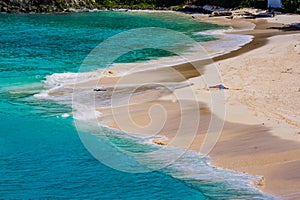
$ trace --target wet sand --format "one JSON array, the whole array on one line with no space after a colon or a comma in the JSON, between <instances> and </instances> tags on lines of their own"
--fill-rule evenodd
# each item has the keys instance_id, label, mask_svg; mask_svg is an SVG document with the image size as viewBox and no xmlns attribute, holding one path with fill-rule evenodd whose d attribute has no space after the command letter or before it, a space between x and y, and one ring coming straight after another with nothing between
<instances>
[{"instance_id":1,"label":"wet sand","mask_svg":"<svg viewBox=\"0 0 300 200\"><path fill-rule=\"evenodd\" d=\"M103 93L110 93L112 100L114 94L132 94L121 99L120 95L116 97L117 101L107 108L96 104L96 109L102 113L98 120L107 126L129 132L151 135L165 136L165 138L154 142L160 145L170 145L182 148L189 149L209 155L213 160L213 164L219 167L262 176L254 185L265 192L284 198L295 199L300 198L300 138L299 113L300 107L299 90L299 67L297 62L300 58L300 32L285 32L274 27L282 27L283 24L268 23L265 19L253 20L228 20L223 18L215 19L199 16L199 19L217 23L230 25L240 30L231 34L246 34L255 36L253 41L242 48L225 55L199 62L187 63L165 68L138 72L120 77L116 74L108 76L96 81L92 81L84 84L94 87L103 87L108 90ZM224 83L230 90L209 90L202 76L211 72L212 68L217 68ZM226 115L222 117L222 112L218 113L211 100L214 95L224 95L224 102ZM209 126L213 116L216 121L213 122L224 126L220 135L212 131ZM242 25L244 21L257 27L253 30L247 29ZM212 143L206 148L208 134L212 135ZM128 85L132 85L131 89Z\"/></svg>"},{"instance_id":2,"label":"wet sand","mask_svg":"<svg viewBox=\"0 0 300 200\"><path fill-rule=\"evenodd\" d=\"M299 32L287 31L278 31L277 27L284 26L288 23L300 22L300 15L292 16L277 16L275 19L271 18L272 23L268 23L262 19L258 20L245 20L256 23L256 28L252 31L247 31L241 34L250 34L255 36L253 41L239 50L223 56L217 57L215 60L225 85L230 88L237 88L240 90L230 90L226 91L226 121L235 122L234 124L230 123L226 123L220 139L212 151L209 155L215 159L213 163L223 168L233 169L245 173L261 175L265 178L255 183L258 188L268 193L281 197L291 199L298 199L300 195L299 191L300 185L300 120L299 116L300 104L299 85L300 87L299 76L300 72L298 60L300 60L300 36ZM282 23L277 24L273 24L274 21L280 22L284 19ZM198 83L197 77L192 82ZM227 131L228 128L232 130Z\"/></svg>"}]
</instances>

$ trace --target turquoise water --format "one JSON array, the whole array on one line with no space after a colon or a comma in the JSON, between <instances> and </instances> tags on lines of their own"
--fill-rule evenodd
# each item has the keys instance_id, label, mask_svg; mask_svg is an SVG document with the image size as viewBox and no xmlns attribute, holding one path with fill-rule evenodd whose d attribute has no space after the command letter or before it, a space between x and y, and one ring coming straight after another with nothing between
<instances>
[{"instance_id":1,"label":"turquoise water","mask_svg":"<svg viewBox=\"0 0 300 200\"><path fill-rule=\"evenodd\" d=\"M246 199L253 197L260 199L267 197L252 188L236 189L219 175L217 180L189 177L180 175L185 165L150 173L134 174L117 171L102 164L93 157L85 148L81 142L73 123L72 117L62 117L63 114L71 112L71 108L67 105L59 104L52 101L36 99L33 95L38 93L43 89L45 77L54 73L77 72L85 57L102 41L116 34L129 29L143 27L164 27L182 32L198 41L206 41L214 39L209 36L193 34L197 32L220 28L216 25L197 22L182 15L168 14L126 13L117 13L105 12L101 13L87 13L47 15L0 15L0 180L0 199L58 198L131 199L222 199L239 198ZM142 61L172 54L160 50L146 49L123 56L115 62L125 62ZM211 171L204 171L208 174L224 174L221 170L212 169L202 160L195 161L195 156L189 155L180 163L197 165L201 163ZM117 137L120 143L124 142L122 138ZM144 145L139 145L137 150L141 150Z\"/></svg>"}]
</instances>

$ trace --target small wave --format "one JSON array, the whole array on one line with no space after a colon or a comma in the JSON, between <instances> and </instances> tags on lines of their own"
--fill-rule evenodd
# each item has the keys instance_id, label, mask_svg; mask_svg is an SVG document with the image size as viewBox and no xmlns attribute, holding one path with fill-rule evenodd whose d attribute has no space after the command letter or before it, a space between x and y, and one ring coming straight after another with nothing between
<instances>
[{"instance_id":1,"label":"small wave","mask_svg":"<svg viewBox=\"0 0 300 200\"><path fill-rule=\"evenodd\" d=\"M186 182L192 185L192 187L200 191L210 198L217 199L274 199L273 197L262 193L262 192L252 186L251 183L259 177L246 174L242 174L231 170L227 170L219 169L209 164L211 160L207 157L204 157L200 154L196 152L191 151L179 150L171 147L170 151L185 151L183 155L177 160L172 163L171 165L164 169L162 169L163 172L168 174L173 177L177 178Z\"/></svg>"},{"instance_id":2,"label":"small wave","mask_svg":"<svg viewBox=\"0 0 300 200\"><path fill-rule=\"evenodd\" d=\"M238 49L248 43L252 41L253 36L248 35L226 34L226 32L231 32L236 30L233 29L222 29L218 30L210 30L202 32L196 34L211 35L216 37L220 40L207 42L197 43L187 51L180 56L167 57L151 60L146 62L138 63L130 63L114 64L109 68L111 73L107 75L120 77L121 76L139 72L161 68L171 67L171 66L183 64L189 62L193 62L212 58L216 56L222 55ZM102 69L97 70L89 72L71 73L72 72L64 73L56 73L46 77L46 79L44 82L47 89L35 95L36 98L45 99L53 98L48 94L55 91L54 90L62 92L63 89L75 84L86 82L99 79L99 77L103 77L105 73L109 72ZM67 99L71 99L68 95ZM63 100L66 98L62 98Z\"/></svg>"},{"instance_id":3,"label":"small wave","mask_svg":"<svg viewBox=\"0 0 300 200\"><path fill-rule=\"evenodd\" d=\"M94 122L90 120L96 119L101 116L102 113L92 108L92 107L77 103L73 105L73 111L74 119L84 121L89 121Z\"/></svg>"},{"instance_id":4,"label":"small wave","mask_svg":"<svg viewBox=\"0 0 300 200\"><path fill-rule=\"evenodd\" d=\"M65 113L61 115L62 118L66 118L70 117L70 114L69 113Z\"/></svg>"},{"instance_id":5,"label":"small wave","mask_svg":"<svg viewBox=\"0 0 300 200\"><path fill-rule=\"evenodd\" d=\"M206 34L214 36L218 38L219 38L219 40L210 42L202 43L202 44L207 51L214 57L220 55L226 54L241 48L243 46L249 43L253 40L254 36L249 35L231 34L225 34L228 32L233 32L236 30L232 29L224 29L222 30L211 30L203 32L197 33L198 34Z\"/></svg>"},{"instance_id":6,"label":"small wave","mask_svg":"<svg viewBox=\"0 0 300 200\"><path fill-rule=\"evenodd\" d=\"M34 94L33 96L38 99L48 99L49 97L48 92L44 91L41 92L37 94Z\"/></svg>"},{"instance_id":7,"label":"small wave","mask_svg":"<svg viewBox=\"0 0 300 200\"><path fill-rule=\"evenodd\" d=\"M89 81L90 80L94 80L101 76L103 72L99 70L96 70L98 71L79 73L73 73L69 72L65 73L55 73L46 77L46 80L43 82L45 83L47 87L56 87L68 84L72 84Z\"/></svg>"},{"instance_id":8,"label":"small wave","mask_svg":"<svg viewBox=\"0 0 300 200\"><path fill-rule=\"evenodd\" d=\"M92 150L92 154L105 164L111 167L122 167L121 169L129 169L134 170L131 172L139 172L139 169L156 169L160 172L168 175L183 181L190 185L193 188L200 191L209 198L216 199L276 199L275 197L265 194L253 187L251 183L260 177L240 173L230 170L225 170L214 167L210 163L210 158L202 156L202 155L196 152L168 146L161 147L150 142L149 141L158 137L156 137L136 137L121 131L108 128L100 128L95 126L93 130L91 125L87 126L83 124L88 128L88 132L93 134L98 140L95 138L91 140L94 146L107 146L104 148ZM106 152L110 152L109 160L104 156ZM124 163L120 166L120 159L128 162ZM113 150L119 153L115 155L111 154L112 150ZM161 148L163 148L163 152L160 152ZM162 139L164 138L159 137L157 138Z\"/></svg>"},{"instance_id":9,"label":"small wave","mask_svg":"<svg viewBox=\"0 0 300 200\"><path fill-rule=\"evenodd\" d=\"M71 102L73 97L74 87L75 84L78 84L94 80L98 80L99 77L103 76L103 73L100 69L96 71L80 73L55 73L46 77L46 80L44 80L44 90L40 91L39 93L34 95L35 98L42 99L47 99L66 102L67 101ZM81 89L83 90L84 88L83 86ZM79 89L80 87L78 87L78 91Z\"/></svg>"}]
</instances>

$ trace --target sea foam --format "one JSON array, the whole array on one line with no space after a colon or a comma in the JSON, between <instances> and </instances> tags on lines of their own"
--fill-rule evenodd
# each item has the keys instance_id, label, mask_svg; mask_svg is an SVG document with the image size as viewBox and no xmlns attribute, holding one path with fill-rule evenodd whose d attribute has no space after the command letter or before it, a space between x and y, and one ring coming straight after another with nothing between
<instances>
[{"instance_id":1,"label":"sea foam","mask_svg":"<svg viewBox=\"0 0 300 200\"><path fill-rule=\"evenodd\" d=\"M231 34L227 34L227 32L235 32L235 30L233 29L225 29L221 30L211 30L198 33L199 34L206 34L214 36L219 39L217 41L207 42L202 44L207 51L212 53L212 57L214 57L220 55L226 54L241 48L243 46L249 43L253 40L254 37L250 35Z\"/></svg>"}]
</instances>

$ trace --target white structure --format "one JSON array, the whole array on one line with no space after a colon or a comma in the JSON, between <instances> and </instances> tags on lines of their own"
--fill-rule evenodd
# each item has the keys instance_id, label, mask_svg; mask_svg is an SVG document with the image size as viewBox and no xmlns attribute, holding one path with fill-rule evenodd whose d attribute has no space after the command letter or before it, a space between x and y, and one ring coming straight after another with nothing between
<instances>
[{"instance_id":1,"label":"white structure","mask_svg":"<svg viewBox=\"0 0 300 200\"><path fill-rule=\"evenodd\" d=\"M281 0L268 0L268 8L282 8L282 5Z\"/></svg>"}]
</instances>

